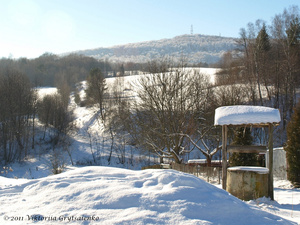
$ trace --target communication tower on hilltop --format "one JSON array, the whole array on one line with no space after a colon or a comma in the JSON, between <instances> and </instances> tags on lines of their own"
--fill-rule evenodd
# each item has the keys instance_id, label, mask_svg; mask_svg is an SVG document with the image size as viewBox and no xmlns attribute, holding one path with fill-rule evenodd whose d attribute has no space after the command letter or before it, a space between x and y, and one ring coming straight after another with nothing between
<instances>
[{"instance_id":1,"label":"communication tower on hilltop","mask_svg":"<svg viewBox=\"0 0 300 225\"><path fill-rule=\"evenodd\" d=\"M193 34L193 25L191 25L191 29L190 32L192 36Z\"/></svg>"}]
</instances>

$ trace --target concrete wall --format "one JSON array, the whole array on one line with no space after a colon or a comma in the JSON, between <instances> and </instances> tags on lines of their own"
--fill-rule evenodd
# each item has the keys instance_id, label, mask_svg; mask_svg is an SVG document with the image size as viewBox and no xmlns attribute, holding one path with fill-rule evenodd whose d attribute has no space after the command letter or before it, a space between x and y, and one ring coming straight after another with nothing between
<instances>
[{"instance_id":1,"label":"concrete wall","mask_svg":"<svg viewBox=\"0 0 300 225\"><path fill-rule=\"evenodd\" d=\"M259 198L264 196L268 197L268 176L269 172L268 169L261 167L255 167L259 170L256 171L251 168L247 167L230 167L227 171L227 181L226 190L233 195L242 200L246 201ZM267 171L261 172L261 168Z\"/></svg>"}]
</instances>

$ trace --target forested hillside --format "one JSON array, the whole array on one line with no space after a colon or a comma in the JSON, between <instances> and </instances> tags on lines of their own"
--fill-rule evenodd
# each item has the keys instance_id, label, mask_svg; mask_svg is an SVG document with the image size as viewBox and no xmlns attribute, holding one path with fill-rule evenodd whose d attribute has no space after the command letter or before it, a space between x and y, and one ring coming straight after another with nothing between
<instances>
[{"instance_id":1,"label":"forested hillside","mask_svg":"<svg viewBox=\"0 0 300 225\"><path fill-rule=\"evenodd\" d=\"M212 36L197 34L192 35L185 35L177 36L171 39L166 39L121 45L115 46L108 48L100 48L78 51L77 53L103 60L108 59L115 62L129 62L144 63L150 60L157 59L166 56L172 57L174 61L179 61L182 57L186 57L189 63L207 63L209 64L218 62L224 53L235 48L235 39L233 38L217 36Z\"/></svg>"},{"instance_id":2,"label":"forested hillside","mask_svg":"<svg viewBox=\"0 0 300 225\"><path fill-rule=\"evenodd\" d=\"M0 73L5 74L7 70L13 70L18 71L22 73L28 77L32 84L32 86L59 86L66 82L70 86L71 86L80 81L85 80L91 69L95 68L99 68L104 71L106 70L109 71L111 70L109 63L105 63L97 60L91 57L82 56L73 54L67 56L61 57L50 53L46 53L35 59L30 59L24 58L14 59L4 58L0 59Z\"/></svg>"}]
</instances>

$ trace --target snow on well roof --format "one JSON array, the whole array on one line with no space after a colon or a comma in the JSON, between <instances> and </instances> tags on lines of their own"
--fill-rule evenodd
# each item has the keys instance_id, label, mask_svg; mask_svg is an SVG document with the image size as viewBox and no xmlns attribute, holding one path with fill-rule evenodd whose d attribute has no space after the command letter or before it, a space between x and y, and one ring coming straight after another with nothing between
<instances>
[{"instance_id":1,"label":"snow on well roof","mask_svg":"<svg viewBox=\"0 0 300 225\"><path fill-rule=\"evenodd\" d=\"M259 125L273 123L278 123L281 121L280 116L279 110L273 108L261 106L236 105L234 106L228 106L220 107L215 110L215 125L237 125L252 124Z\"/></svg>"}]
</instances>

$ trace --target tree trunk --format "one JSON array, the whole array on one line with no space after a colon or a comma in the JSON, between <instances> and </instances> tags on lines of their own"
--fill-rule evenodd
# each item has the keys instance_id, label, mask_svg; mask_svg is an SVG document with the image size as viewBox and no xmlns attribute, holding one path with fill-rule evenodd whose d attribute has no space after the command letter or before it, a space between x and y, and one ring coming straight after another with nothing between
<instances>
[{"instance_id":1,"label":"tree trunk","mask_svg":"<svg viewBox=\"0 0 300 225\"><path fill-rule=\"evenodd\" d=\"M207 161L207 167L211 167L211 162L212 161L211 157L212 159L211 155L209 155L206 157Z\"/></svg>"}]
</instances>

